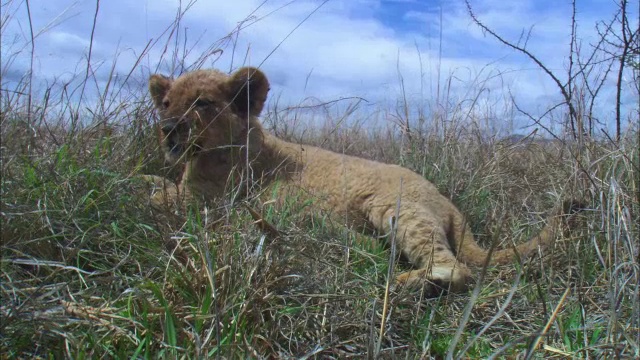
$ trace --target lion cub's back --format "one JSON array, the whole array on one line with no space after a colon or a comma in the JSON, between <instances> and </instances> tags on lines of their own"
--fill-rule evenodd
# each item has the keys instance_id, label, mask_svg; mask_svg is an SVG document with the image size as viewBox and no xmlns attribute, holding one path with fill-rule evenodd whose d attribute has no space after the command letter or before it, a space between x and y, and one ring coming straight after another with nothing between
<instances>
[{"instance_id":1,"label":"lion cub's back","mask_svg":"<svg viewBox=\"0 0 640 360\"><path fill-rule=\"evenodd\" d=\"M448 202L437 190L434 185L419 175L408 169L402 167L333 152L312 146L303 146L300 155L303 164L299 178L303 188L313 192L315 196L322 197L328 205L337 210L352 210L359 207L365 199L376 197L376 203L394 205L400 195L401 201L422 203L426 205L434 200L438 203Z\"/></svg>"}]
</instances>

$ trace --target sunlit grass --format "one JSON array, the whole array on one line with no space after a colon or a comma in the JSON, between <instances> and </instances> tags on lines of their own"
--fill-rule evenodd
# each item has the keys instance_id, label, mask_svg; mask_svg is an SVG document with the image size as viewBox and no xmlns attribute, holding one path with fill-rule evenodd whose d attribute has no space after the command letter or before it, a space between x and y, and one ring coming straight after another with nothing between
<instances>
[{"instance_id":1,"label":"sunlit grass","mask_svg":"<svg viewBox=\"0 0 640 360\"><path fill-rule=\"evenodd\" d=\"M277 185L270 201L221 199L207 208L192 204L186 209L159 210L149 204L150 187L138 175L151 174L179 180L181 168L165 166L157 144L153 110L143 87L121 87L111 83L98 101L86 95L82 103L56 86L27 94L29 76L8 90L3 82L0 122L2 138L0 304L0 352L7 358L304 358L381 358L504 357L638 357L640 314L638 257L640 212L638 128L631 127L619 143L592 137L579 144L566 135L557 140L526 140L516 143L499 138L457 112L433 114L433 120L406 118L406 124L422 124L408 135L392 122L376 128L366 126L366 117L358 118L357 106L348 107L350 120L336 130L334 118L318 124L318 116L336 112L292 107L284 111L274 99L262 120L277 135L341 152L408 167L432 182L466 214L479 241L486 248L496 242L505 248L539 231L549 210L563 198L577 198L587 205L575 232L561 238L554 248L521 263L489 269L475 300L469 293L426 299L421 293L391 288L386 319L382 319L388 269L405 270L409 265L391 255L383 235L346 227L328 211L317 211L312 200L296 193L277 203ZM394 109L395 113L425 115L421 109ZM473 300L468 318L464 309ZM207 54L193 63L205 63ZM304 123L312 116L314 125Z\"/></svg>"}]
</instances>

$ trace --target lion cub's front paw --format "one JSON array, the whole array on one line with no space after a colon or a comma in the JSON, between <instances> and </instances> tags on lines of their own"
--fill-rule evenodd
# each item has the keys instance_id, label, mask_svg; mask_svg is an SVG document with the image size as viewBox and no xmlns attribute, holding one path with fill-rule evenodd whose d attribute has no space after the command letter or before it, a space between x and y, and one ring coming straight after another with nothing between
<instances>
[{"instance_id":1,"label":"lion cub's front paw","mask_svg":"<svg viewBox=\"0 0 640 360\"><path fill-rule=\"evenodd\" d=\"M428 297L434 297L438 296L444 292L463 292L468 290L471 279L471 274L468 269L457 267L452 268L447 266L432 266L429 268L423 268L409 271L399 274L396 278L396 288L406 288L418 290L423 289Z\"/></svg>"},{"instance_id":2,"label":"lion cub's front paw","mask_svg":"<svg viewBox=\"0 0 640 360\"><path fill-rule=\"evenodd\" d=\"M163 177L152 175L143 175L139 177L144 181L150 184L151 188L151 203L154 207L164 208L168 206L173 208L177 206L178 198L178 188L173 182Z\"/></svg>"}]
</instances>

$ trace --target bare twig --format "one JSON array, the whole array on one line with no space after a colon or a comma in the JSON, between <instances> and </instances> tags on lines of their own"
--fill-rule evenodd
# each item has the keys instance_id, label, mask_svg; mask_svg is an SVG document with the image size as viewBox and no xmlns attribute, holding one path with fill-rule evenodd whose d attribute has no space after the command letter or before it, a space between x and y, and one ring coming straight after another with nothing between
<instances>
[{"instance_id":1,"label":"bare twig","mask_svg":"<svg viewBox=\"0 0 640 360\"><path fill-rule=\"evenodd\" d=\"M578 115L573 104L572 95L570 91L550 69L539 60L539 58L533 54L524 47L505 40L504 38L488 27L477 18L468 0L465 0L468 12L474 22L484 31L492 36L505 45L515 50L524 54L528 57L553 80L560 91L569 110L569 115L572 121L576 121ZM577 134L575 131L572 135L577 139Z\"/></svg>"}]
</instances>

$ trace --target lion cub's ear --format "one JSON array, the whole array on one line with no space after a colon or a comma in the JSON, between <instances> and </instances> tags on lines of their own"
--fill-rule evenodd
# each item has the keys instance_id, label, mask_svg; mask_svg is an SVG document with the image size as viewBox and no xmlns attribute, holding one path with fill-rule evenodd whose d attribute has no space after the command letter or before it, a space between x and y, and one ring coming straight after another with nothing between
<instances>
[{"instance_id":1,"label":"lion cub's ear","mask_svg":"<svg viewBox=\"0 0 640 360\"><path fill-rule=\"evenodd\" d=\"M150 77L149 82L149 91L155 106L160 109L163 108L163 100L170 88L172 83L170 79L162 75L155 74Z\"/></svg>"},{"instance_id":2,"label":"lion cub's ear","mask_svg":"<svg viewBox=\"0 0 640 360\"><path fill-rule=\"evenodd\" d=\"M231 101L241 113L246 114L248 113L257 117L262 110L266 100L269 89L269 83L264 73L257 68L249 67L244 67L239 69L234 73L230 77L226 84L226 91Z\"/></svg>"}]
</instances>

